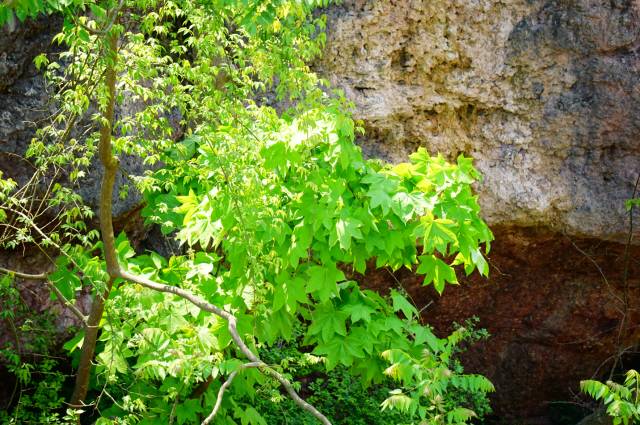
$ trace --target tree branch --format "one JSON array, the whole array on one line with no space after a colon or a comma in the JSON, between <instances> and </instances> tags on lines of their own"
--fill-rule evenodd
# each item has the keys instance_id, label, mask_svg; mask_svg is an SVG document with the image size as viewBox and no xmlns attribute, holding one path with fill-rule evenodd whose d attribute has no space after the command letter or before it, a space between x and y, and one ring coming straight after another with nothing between
<instances>
[{"instance_id":1,"label":"tree branch","mask_svg":"<svg viewBox=\"0 0 640 425\"><path fill-rule=\"evenodd\" d=\"M331 423L320 411L300 397L291 384L284 376L260 360L258 356L250 350L237 331L237 318L230 313L179 287L162 284L143 277L133 275L125 271L120 271L118 277L122 278L131 282L156 291L173 294L187 300L201 309L207 311L225 319L228 323L228 329L233 340L244 355L253 363L259 363L259 367L263 372L277 380L285 389L294 402L298 406L307 411L319 420L323 425L331 425Z\"/></svg>"},{"instance_id":2,"label":"tree branch","mask_svg":"<svg viewBox=\"0 0 640 425\"><path fill-rule=\"evenodd\" d=\"M112 152L112 130L115 120L116 75L117 51L118 37L113 32L108 35L107 52L103 55L106 61L105 82L109 100L103 113L103 121L100 128L99 157L104 169L101 186L99 220L107 271L110 277L103 294L96 294L87 322L80 360L77 371L74 389L70 404L73 408L82 408L89 388L89 381L99 328L99 324L103 315L105 301L108 297L113 283L119 272L119 266L116 253L112 219L112 197L118 163Z\"/></svg>"},{"instance_id":3,"label":"tree branch","mask_svg":"<svg viewBox=\"0 0 640 425\"><path fill-rule=\"evenodd\" d=\"M227 379L222 385L219 389L215 405L212 411L208 417L203 421L201 425L208 425L214 419L218 412L222 402L224 394L226 390L231 384L238 373L242 370L253 367L259 367L264 364L261 362L250 362L252 363L247 363L240 366L239 369L231 373Z\"/></svg>"},{"instance_id":4,"label":"tree branch","mask_svg":"<svg viewBox=\"0 0 640 425\"><path fill-rule=\"evenodd\" d=\"M282 375L261 361L244 342L237 330L237 319L232 314L181 288L162 284L143 277L133 275L121 269L118 260L113 229L112 206L113 191L119 163L112 150L112 133L115 121L116 73L116 66L118 54L117 35L112 31L108 36L107 50L103 56L106 62L105 77L105 84L107 91L107 103L102 115L102 124L100 129L99 158L104 170L101 186L99 221L107 272L110 278L104 293L96 296L87 324L73 396L70 405L78 409L85 405L84 400L88 392L89 380L98 332L98 325L103 315L105 301L108 297L115 279L121 278L159 292L171 293L187 300L201 309L214 314L226 320L231 337L241 352L254 364L283 385L290 396L297 405L310 413L324 425L331 425L330 421L313 406L302 399L297 393L290 382ZM230 375L228 382L218 397L221 398L233 379ZM214 417L219 408L218 400L212 413ZM118 15L116 8L114 16Z\"/></svg>"},{"instance_id":5,"label":"tree branch","mask_svg":"<svg viewBox=\"0 0 640 425\"><path fill-rule=\"evenodd\" d=\"M54 292L59 300L79 319L85 329L87 326L87 322L88 318L69 300L64 296L61 292L51 281L47 279L46 283L50 290Z\"/></svg>"},{"instance_id":6,"label":"tree branch","mask_svg":"<svg viewBox=\"0 0 640 425\"><path fill-rule=\"evenodd\" d=\"M11 275L24 279L35 280L44 280L46 284L52 292L54 292L63 305L67 308L79 319L83 326L86 326L87 317L69 300L63 295L60 291L48 278L48 273L30 274L4 268L0 266L0 273Z\"/></svg>"},{"instance_id":7,"label":"tree branch","mask_svg":"<svg viewBox=\"0 0 640 425\"><path fill-rule=\"evenodd\" d=\"M0 273L11 275L13 275L20 278L34 280L46 280L47 278L47 273L31 274L25 273L0 267Z\"/></svg>"},{"instance_id":8,"label":"tree branch","mask_svg":"<svg viewBox=\"0 0 640 425\"><path fill-rule=\"evenodd\" d=\"M103 36L107 35L116 21L118 14L122 8L123 4L124 4L124 0L120 0L116 8L107 16L108 20L107 23L103 29L92 29L88 27L84 24L76 20L75 23L84 29L91 34L99 36Z\"/></svg>"}]
</instances>

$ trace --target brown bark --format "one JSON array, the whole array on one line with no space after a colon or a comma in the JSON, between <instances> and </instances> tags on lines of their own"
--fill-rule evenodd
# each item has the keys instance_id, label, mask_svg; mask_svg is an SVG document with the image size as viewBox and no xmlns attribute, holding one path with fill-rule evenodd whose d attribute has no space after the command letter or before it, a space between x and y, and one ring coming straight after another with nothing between
<instances>
[{"instance_id":1,"label":"brown bark","mask_svg":"<svg viewBox=\"0 0 640 425\"><path fill-rule=\"evenodd\" d=\"M106 287L102 294L96 294L87 322L80 360L76 375L76 381L73 394L70 403L72 407L81 408L85 403L85 398L88 391L90 377L97 338L99 331L99 324L103 314L105 301L108 297L112 287L114 279L118 276L119 268L116 255L115 242L112 221L112 203L113 189L119 161L112 154L112 131L114 120L116 75L117 51L117 35L112 32L108 37L107 51L105 57L107 62L105 76L105 82L108 93L108 100L106 108L103 112L104 121L100 130L99 155L104 171L102 179L99 217L102 241L109 279Z\"/></svg>"}]
</instances>

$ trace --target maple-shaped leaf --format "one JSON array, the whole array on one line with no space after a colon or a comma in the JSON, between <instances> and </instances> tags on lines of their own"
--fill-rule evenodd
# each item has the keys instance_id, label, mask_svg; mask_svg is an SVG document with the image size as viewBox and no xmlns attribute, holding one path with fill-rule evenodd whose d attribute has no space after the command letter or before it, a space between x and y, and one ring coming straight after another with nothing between
<instances>
[{"instance_id":1,"label":"maple-shaped leaf","mask_svg":"<svg viewBox=\"0 0 640 425\"><path fill-rule=\"evenodd\" d=\"M312 266L307 269L308 283L306 286L306 292L311 294L317 299L323 303L327 301L338 292L337 282L345 279L344 273L336 267L335 263L332 263L321 266Z\"/></svg>"},{"instance_id":2,"label":"maple-shaped leaf","mask_svg":"<svg viewBox=\"0 0 640 425\"><path fill-rule=\"evenodd\" d=\"M364 358L365 356L362 349L362 345L358 339L347 337L341 337L335 336L324 343L318 344L314 351L315 354L325 355L325 363L328 370L332 369L339 363L340 363L346 366L352 366L354 358Z\"/></svg>"},{"instance_id":3,"label":"maple-shaped leaf","mask_svg":"<svg viewBox=\"0 0 640 425\"><path fill-rule=\"evenodd\" d=\"M177 405L175 411L177 422L180 425L187 423L191 423L196 422L198 417L198 413L202 411L201 403L199 399L189 399L184 402Z\"/></svg>"},{"instance_id":4,"label":"maple-shaped leaf","mask_svg":"<svg viewBox=\"0 0 640 425\"><path fill-rule=\"evenodd\" d=\"M456 225L452 220L444 219L432 219L428 217L424 217L422 220L424 243L424 248L425 252L431 252L435 249L444 255L447 255L447 247L448 245L457 241L456 235L452 230Z\"/></svg>"},{"instance_id":5,"label":"maple-shaped leaf","mask_svg":"<svg viewBox=\"0 0 640 425\"><path fill-rule=\"evenodd\" d=\"M391 208L392 200L390 193L396 193L398 184L397 182L379 173L373 173L366 176L361 181L370 185L367 194L371 199L370 204L371 208L375 208L379 207L382 209L384 217L388 214Z\"/></svg>"},{"instance_id":6,"label":"maple-shaped leaf","mask_svg":"<svg viewBox=\"0 0 640 425\"><path fill-rule=\"evenodd\" d=\"M238 409L235 413L240 419L242 425L267 425L266 421L259 413L255 408L250 406L242 409Z\"/></svg>"},{"instance_id":7,"label":"maple-shaped leaf","mask_svg":"<svg viewBox=\"0 0 640 425\"><path fill-rule=\"evenodd\" d=\"M449 265L440 259L432 255L424 255L419 257L420 261L420 264L416 272L420 274L425 274L425 284L433 283L435 288L440 294L443 292L446 282L455 284L458 283L454 269Z\"/></svg>"},{"instance_id":8,"label":"maple-shaped leaf","mask_svg":"<svg viewBox=\"0 0 640 425\"><path fill-rule=\"evenodd\" d=\"M405 192L397 192L392 198L392 202L391 207L393 211L403 222L403 223L407 223L413 216L416 205L415 206L415 201L410 195Z\"/></svg>"},{"instance_id":9,"label":"maple-shaped leaf","mask_svg":"<svg viewBox=\"0 0 640 425\"><path fill-rule=\"evenodd\" d=\"M421 345L426 342L431 350L432 351L437 353L444 349L444 341L436 337L431 330L427 327L423 326L419 324L414 324L409 328L414 334L414 343L417 345Z\"/></svg>"},{"instance_id":10,"label":"maple-shaped leaf","mask_svg":"<svg viewBox=\"0 0 640 425\"><path fill-rule=\"evenodd\" d=\"M414 305L409 302L405 297L398 292L392 289L391 295L393 306L394 311L401 311L407 319L411 319L413 316L417 316L418 312Z\"/></svg>"},{"instance_id":11,"label":"maple-shaped leaf","mask_svg":"<svg viewBox=\"0 0 640 425\"><path fill-rule=\"evenodd\" d=\"M338 241L342 250L349 250L351 246L351 239L362 239L363 237L360 227L364 224L359 220L351 217L337 219L335 227L335 234L331 232L329 243L331 247Z\"/></svg>"},{"instance_id":12,"label":"maple-shaped leaf","mask_svg":"<svg viewBox=\"0 0 640 425\"><path fill-rule=\"evenodd\" d=\"M332 304L327 304L317 308L312 316L312 322L308 329L309 335L320 335L322 341L328 341L338 335L346 336L347 332L345 323L348 317L347 313L342 311L336 310Z\"/></svg>"},{"instance_id":13,"label":"maple-shaped leaf","mask_svg":"<svg viewBox=\"0 0 640 425\"><path fill-rule=\"evenodd\" d=\"M307 258L309 247L313 238L313 235L310 227L303 222L296 226L291 236L288 255L290 263L292 267L297 267L300 258Z\"/></svg>"},{"instance_id":14,"label":"maple-shaped leaf","mask_svg":"<svg viewBox=\"0 0 640 425\"><path fill-rule=\"evenodd\" d=\"M352 326L349 331L349 338L355 341L358 341L358 345L362 350L370 355L374 355L375 351L374 343L379 343L374 336L369 330L362 326Z\"/></svg>"},{"instance_id":15,"label":"maple-shaped leaf","mask_svg":"<svg viewBox=\"0 0 640 425\"><path fill-rule=\"evenodd\" d=\"M473 262L482 276L488 277L489 270L487 262L481 252L479 248L470 251Z\"/></svg>"},{"instance_id":16,"label":"maple-shaped leaf","mask_svg":"<svg viewBox=\"0 0 640 425\"><path fill-rule=\"evenodd\" d=\"M280 278L276 279L277 284L274 290L273 307L273 311L277 311L286 306L288 311L295 314L298 304L304 304L308 302L308 300L305 288L305 282L301 277L290 278L287 273L285 278Z\"/></svg>"},{"instance_id":17,"label":"maple-shaped leaf","mask_svg":"<svg viewBox=\"0 0 640 425\"><path fill-rule=\"evenodd\" d=\"M370 322L372 313L375 313L375 310L363 303L358 303L356 304L348 304L342 307L342 311L344 311L350 315L351 322L355 323L361 320L367 323Z\"/></svg>"}]
</instances>

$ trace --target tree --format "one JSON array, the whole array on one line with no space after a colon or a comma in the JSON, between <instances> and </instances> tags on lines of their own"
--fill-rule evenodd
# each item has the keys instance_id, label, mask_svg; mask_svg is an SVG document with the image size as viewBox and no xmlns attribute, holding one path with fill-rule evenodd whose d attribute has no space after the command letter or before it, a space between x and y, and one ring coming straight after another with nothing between
<instances>
[{"instance_id":1,"label":"tree","mask_svg":"<svg viewBox=\"0 0 640 425\"><path fill-rule=\"evenodd\" d=\"M324 20L311 13L326 0L153 0L83 1L73 2L16 2L0 7L0 23L54 10L65 15L64 30L53 40L68 47L55 61L41 54L35 64L46 67L56 111L28 149L37 171L25 187L3 179L0 215L7 248L31 242L58 254L54 272L38 274L68 306L81 287L90 287L95 298L88 318L76 309L85 327L67 347L81 347L71 407L100 413L99 423L146 423L237 423L265 423L249 402L259 386L276 381L299 406L327 425L331 421L297 394L298 385L276 364L267 364L259 358L260 348L281 339L290 340L295 323L306 323L305 344L312 348L308 359L324 363L329 370L342 363L370 383L389 375L401 384L382 406L408 411L421 423L465 424L475 413L447 397L452 389L485 394L494 389L485 378L450 368L457 345L470 334L463 329L446 339L437 339L400 288L386 297L361 287L352 277L370 267L411 268L441 292L447 284L457 284L455 266L487 275L488 269L480 246L492 240L470 186L478 177L470 159L460 156L454 165L421 149L406 163L393 166L364 158L353 140L359 129L348 114L352 105L309 70L308 63L322 51ZM118 156L140 157L150 168L143 176L127 176L146 199L143 214L147 223L159 225L166 236L178 240L182 248L168 259L155 252L136 253L124 234L114 235L112 205L116 174L127 173L119 163ZM99 212L99 234L84 223L93 213L73 191L96 160L103 168ZM55 217L43 225L40 218Z\"/></svg>"}]
</instances>

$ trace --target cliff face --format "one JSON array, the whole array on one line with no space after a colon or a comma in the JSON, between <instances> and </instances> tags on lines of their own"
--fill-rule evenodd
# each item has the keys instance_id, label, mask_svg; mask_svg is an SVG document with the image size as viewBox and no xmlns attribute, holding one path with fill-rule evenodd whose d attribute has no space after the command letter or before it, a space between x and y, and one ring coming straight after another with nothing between
<instances>
[{"instance_id":1,"label":"cliff face","mask_svg":"<svg viewBox=\"0 0 640 425\"><path fill-rule=\"evenodd\" d=\"M364 278L362 284L382 290L400 283L424 312L424 319L443 336L454 329L452 324L473 316L480 318L479 326L487 329L491 335L489 339L472 345L463 356L463 363L468 371L485 374L494 384L497 390L491 397L495 415L491 423L510 425L528 425L575 424L584 412L573 405L579 392L579 381L593 377L607 377L619 348L636 347L640 338L638 302L640 298L640 266L637 261L631 261L628 280L624 285L625 245L593 239L570 237L551 232L547 229L494 226L495 240L488 258L491 267L490 280L474 275L467 277L459 275L460 286L449 286L441 297L430 287L422 287L422 280L406 270L395 272L395 279L390 280L388 272L374 272ZM638 359L631 354L622 357L624 368L638 368ZM640 246L630 248L629 257L637 260L640 256ZM625 308L623 300L625 296L630 300L629 308Z\"/></svg>"},{"instance_id":2,"label":"cliff face","mask_svg":"<svg viewBox=\"0 0 640 425\"><path fill-rule=\"evenodd\" d=\"M356 116L364 121L368 133L363 144L367 153L400 161L419 144L453 158L460 153L472 156L485 179L478 189L486 219L492 224L541 225L570 234L620 240L626 232L624 200L630 197L640 165L640 54L640 6L635 1L576 0L544 1L445 0L349 0L329 11L329 45L318 69L356 103Z\"/></svg>"},{"instance_id":3,"label":"cliff face","mask_svg":"<svg viewBox=\"0 0 640 425\"><path fill-rule=\"evenodd\" d=\"M553 402L571 400L580 380L609 370L618 347L638 346L637 316L640 250L632 247L625 256L625 244L629 231L629 217L623 202L632 196L640 167L640 2L629 0L346 0L342 5L328 9L328 47L317 69L345 92L356 105L355 116L363 121L368 134L359 142L367 154L401 162L419 145L452 158L461 153L473 157L485 180L477 186L484 215L497 236L489 259L493 272L488 281L473 277L438 298L408 275L397 275L422 306L433 300L425 317L442 332L453 322L475 314L494 337L466 354L466 365L491 377L498 389L493 401L498 415L509 423L552 423ZM369 276L371 286L395 285L383 276ZM627 280L622 271L631 263ZM627 294L628 306L619 300Z\"/></svg>"},{"instance_id":4,"label":"cliff face","mask_svg":"<svg viewBox=\"0 0 640 425\"><path fill-rule=\"evenodd\" d=\"M570 400L579 380L611 368L611 358L620 347L637 346L640 296L640 247L625 248L629 222L623 201L631 196L640 167L640 2L629 0L347 0L328 9L328 41L325 57L315 66L356 103L356 117L363 120L367 133L360 142L367 154L401 162L419 145L452 158L461 153L472 156L485 179L477 188L485 216L497 237L489 257L492 273L488 281L474 276L439 297L405 271L395 276L408 288L421 307L431 303L424 316L442 333L454 322L476 314L494 337L472 348L464 357L469 370L485 373L497 386L494 402L496 416L511 424L550 424L552 402ZM0 30L0 170L18 179L28 174L28 164L18 161L13 154L22 154L33 133L29 124L47 115L47 98L42 82L31 65L33 56L46 49L58 24L45 18L10 30ZM25 261L8 253L0 253L0 264L34 272L42 262L36 255ZM395 285L386 272L368 275L365 284L379 288ZM84 188L90 204L95 197L96 173ZM129 201L117 204L124 221L135 205ZM52 308L49 300L32 301L42 309Z\"/></svg>"},{"instance_id":5,"label":"cliff face","mask_svg":"<svg viewBox=\"0 0 640 425\"><path fill-rule=\"evenodd\" d=\"M38 75L32 62L37 54L50 49L50 42L53 35L51 24L57 27L58 23L45 18L35 21L30 21L15 28L0 28L0 169L5 175L21 181L28 175L28 163L19 159L16 155L23 155L29 142L34 134L34 123L48 115L47 96L42 78Z\"/></svg>"},{"instance_id":6,"label":"cliff face","mask_svg":"<svg viewBox=\"0 0 640 425\"><path fill-rule=\"evenodd\" d=\"M19 182L24 182L32 173L31 165L23 158L37 127L44 125L44 121L56 110L51 101L41 72L36 71L33 61L34 57L43 52L49 52L51 60L56 58L56 46L51 44L51 39L62 28L62 18L55 16L26 21L13 27L0 27L0 171ZM95 165L89 171L77 190L87 204L97 209L101 176L101 168ZM125 176L119 175L116 180L116 188L113 200L115 217L124 219L140 205L141 199L138 193L131 191L128 198L122 200L117 193L120 186L129 183ZM139 159L123 155L120 159L123 166L133 174L140 174L145 169ZM121 108L135 109L138 105L126 104ZM75 127L80 128L87 122L79 122Z\"/></svg>"}]
</instances>

